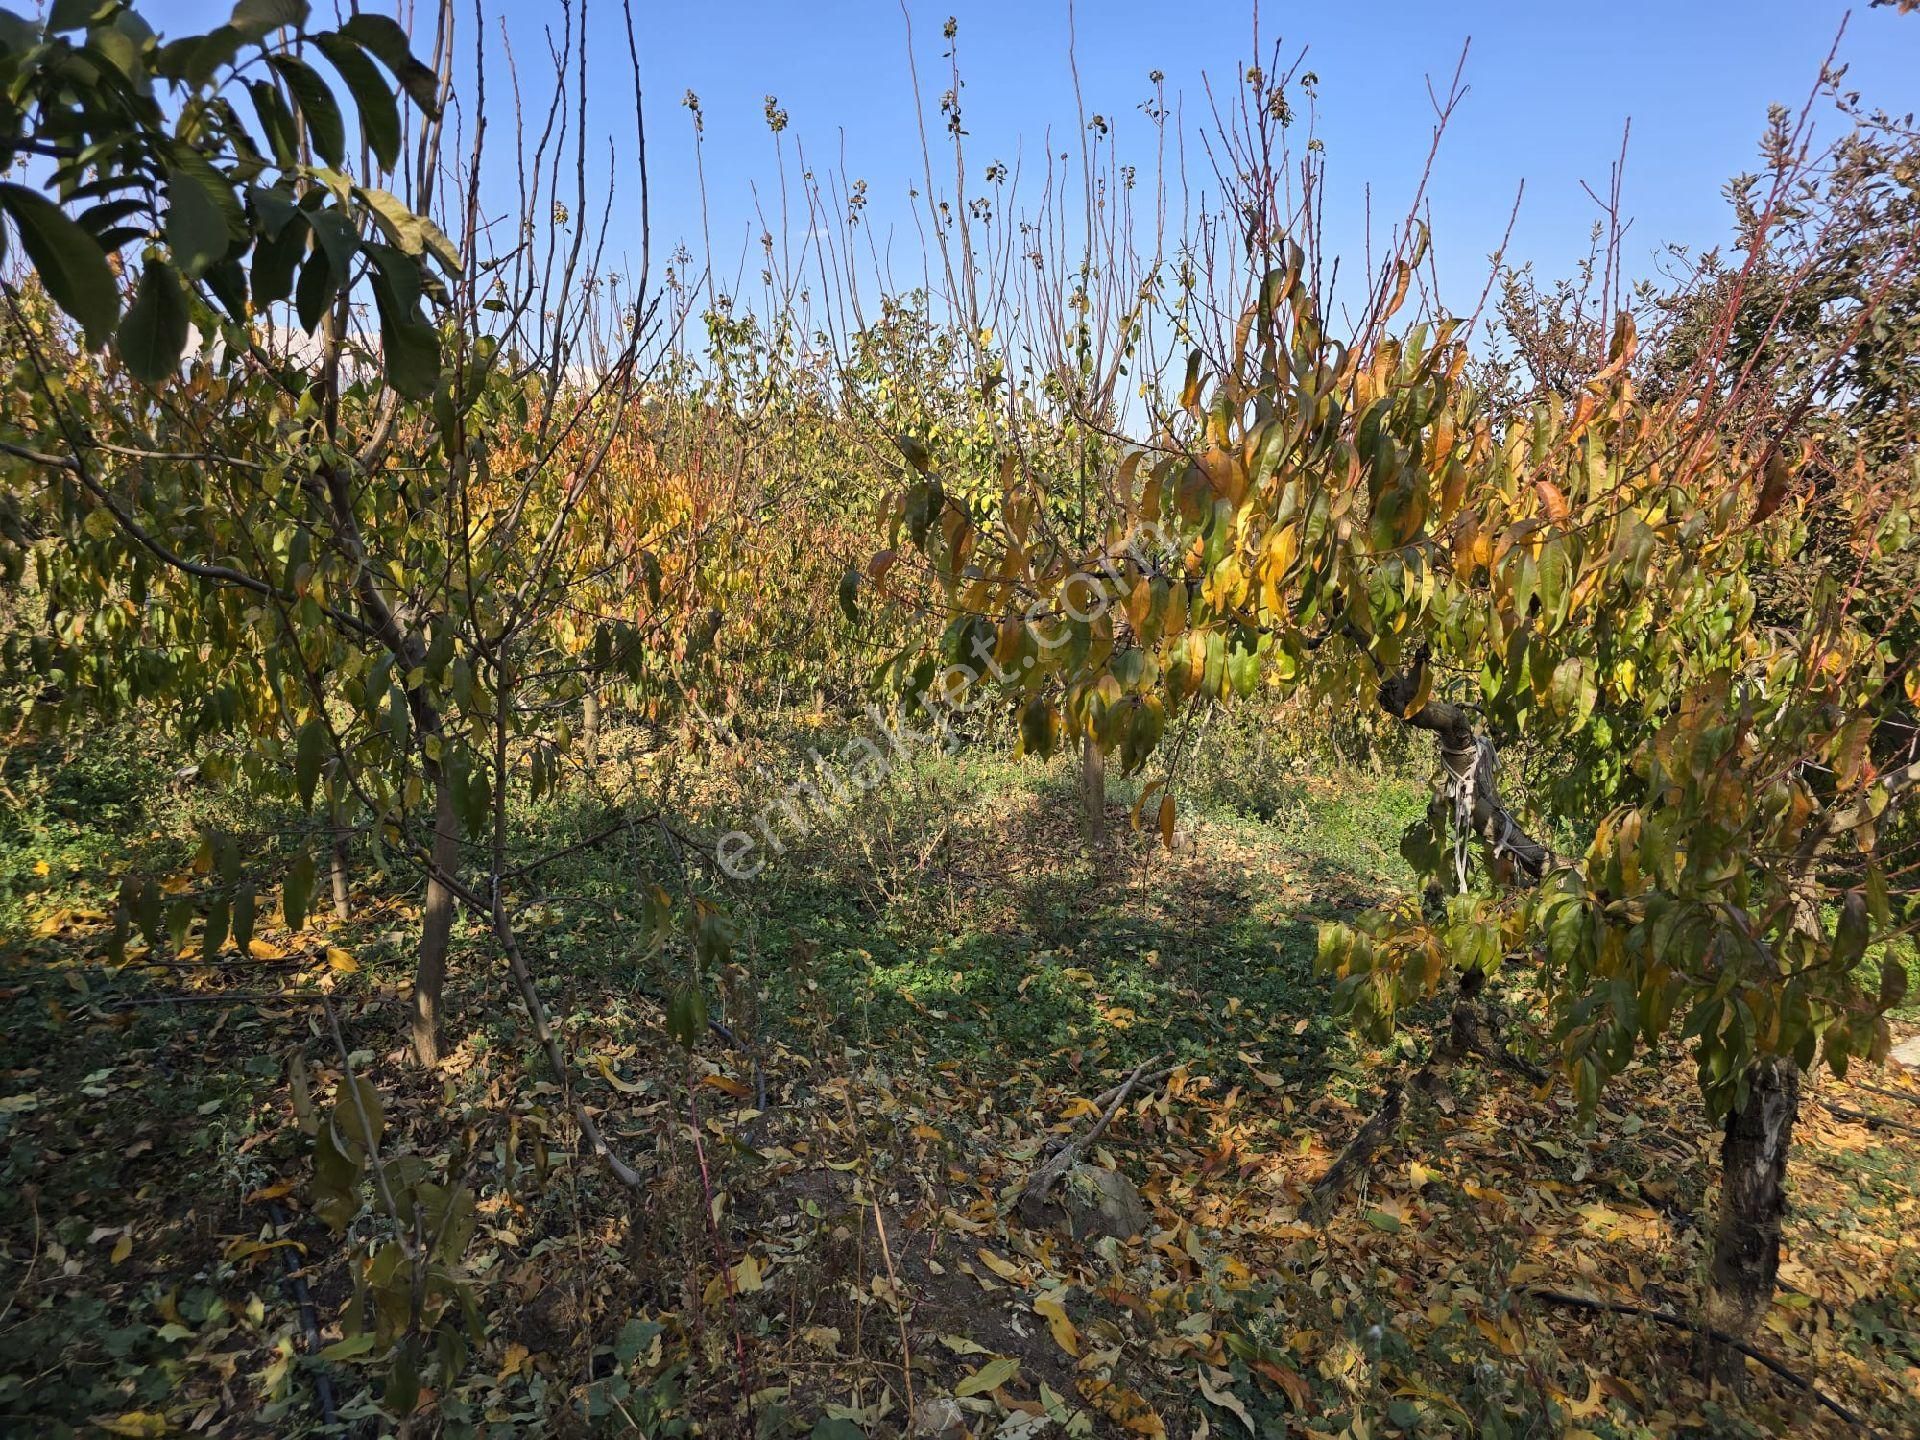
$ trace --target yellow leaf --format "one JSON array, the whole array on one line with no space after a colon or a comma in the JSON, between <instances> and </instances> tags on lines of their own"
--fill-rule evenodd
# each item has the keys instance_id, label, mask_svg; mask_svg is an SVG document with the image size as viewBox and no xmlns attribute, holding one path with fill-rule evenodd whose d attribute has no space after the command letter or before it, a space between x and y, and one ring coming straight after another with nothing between
<instances>
[{"instance_id":1,"label":"yellow leaf","mask_svg":"<svg viewBox=\"0 0 1920 1440\"><path fill-rule=\"evenodd\" d=\"M33 868L33 873L38 877L44 878L50 874L50 865L44 860L35 861Z\"/></svg>"},{"instance_id":2,"label":"yellow leaf","mask_svg":"<svg viewBox=\"0 0 1920 1440\"><path fill-rule=\"evenodd\" d=\"M1053 1338L1060 1348L1069 1355L1077 1358L1080 1354L1080 1343L1077 1330L1067 1315L1059 1299L1049 1296L1034 1301L1032 1309L1047 1320Z\"/></svg>"},{"instance_id":3,"label":"yellow leaf","mask_svg":"<svg viewBox=\"0 0 1920 1440\"><path fill-rule=\"evenodd\" d=\"M1568 1413L1570 1418L1583 1419L1600 1415L1606 1408L1602 1386L1599 1377L1589 1374L1589 1392L1583 1401L1573 1402L1569 1396Z\"/></svg>"},{"instance_id":4,"label":"yellow leaf","mask_svg":"<svg viewBox=\"0 0 1920 1440\"><path fill-rule=\"evenodd\" d=\"M1163 844L1167 849L1172 849L1175 823L1175 803L1171 793L1163 793L1159 804L1158 823Z\"/></svg>"},{"instance_id":5,"label":"yellow leaf","mask_svg":"<svg viewBox=\"0 0 1920 1440\"><path fill-rule=\"evenodd\" d=\"M735 1290L740 1293L751 1293L759 1291L763 1286L763 1273L756 1259L750 1254L743 1257L733 1268L732 1273Z\"/></svg>"},{"instance_id":6,"label":"yellow leaf","mask_svg":"<svg viewBox=\"0 0 1920 1440\"><path fill-rule=\"evenodd\" d=\"M640 1084L624 1080L615 1074L605 1057L595 1057L596 1067L607 1082L617 1091L624 1094L634 1094L641 1093L645 1087Z\"/></svg>"},{"instance_id":7,"label":"yellow leaf","mask_svg":"<svg viewBox=\"0 0 1920 1440\"><path fill-rule=\"evenodd\" d=\"M1149 1403L1136 1392L1113 1382L1086 1376L1077 1383L1083 1397L1128 1431L1162 1440L1167 1436L1165 1424Z\"/></svg>"},{"instance_id":8,"label":"yellow leaf","mask_svg":"<svg viewBox=\"0 0 1920 1440\"><path fill-rule=\"evenodd\" d=\"M345 949L335 946L328 946L326 953L326 958L331 968L338 972L347 973L356 972L359 968L357 960Z\"/></svg>"},{"instance_id":9,"label":"yellow leaf","mask_svg":"<svg viewBox=\"0 0 1920 1440\"><path fill-rule=\"evenodd\" d=\"M98 1428L112 1435L135 1437L163 1437L169 1429L164 1415L145 1411L131 1411L112 1419L93 1421Z\"/></svg>"},{"instance_id":10,"label":"yellow leaf","mask_svg":"<svg viewBox=\"0 0 1920 1440\"><path fill-rule=\"evenodd\" d=\"M124 1233L119 1238L111 1253L111 1263L118 1265L128 1258L133 1248L130 1234Z\"/></svg>"},{"instance_id":11,"label":"yellow leaf","mask_svg":"<svg viewBox=\"0 0 1920 1440\"><path fill-rule=\"evenodd\" d=\"M498 1376L501 1380L519 1373L531 1358L527 1347L517 1342L509 1343Z\"/></svg>"},{"instance_id":12,"label":"yellow leaf","mask_svg":"<svg viewBox=\"0 0 1920 1440\"><path fill-rule=\"evenodd\" d=\"M982 1247L977 1252L980 1259L986 1266L1002 1279L1012 1284L1026 1284L1027 1276L1021 1268L999 1256L989 1249Z\"/></svg>"},{"instance_id":13,"label":"yellow leaf","mask_svg":"<svg viewBox=\"0 0 1920 1440\"><path fill-rule=\"evenodd\" d=\"M1006 1357L997 1357L960 1381L954 1388L953 1395L961 1398L990 1392L1005 1384L1019 1372L1019 1361Z\"/></svg>"},{"instance_id":14,"label":"yellow leaf","mask_svg":"<svg viewBox=\"0 0 1920 1440\"><path fill-rule=\"evenodd\" d=\"M264 960L277 960L285 958L286 952L278 946L261 939L254 938L249 940L248 951L252 958Z\"/></svg>"}]
</instances>

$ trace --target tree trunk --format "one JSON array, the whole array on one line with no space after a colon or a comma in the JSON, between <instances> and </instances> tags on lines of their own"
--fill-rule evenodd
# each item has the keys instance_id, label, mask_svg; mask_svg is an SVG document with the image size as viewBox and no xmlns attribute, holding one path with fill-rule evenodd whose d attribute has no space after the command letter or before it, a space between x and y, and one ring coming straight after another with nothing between
<instances>
[{"instance_id":1,"label":"tree trunk","mask_svg":"<svg viewBox=\"0 0 1920 1440\"><path fill-rule=\"evenodd\" d=\"M1092 735L1088 734L1083 740L1082 755L1081 796L1089 853L1097 857L1104 849L1106 841L1106 790L1103 754Z\"/></svg>"},{"instance_id":2,"label":"tree trunk","mask_svg":"<svg viewBox=\"0 0 1920 1440\"><path fill-rule=\"evenodd\" d=\"M348 864L349 833L342 822L338 799L330 799L329 814L331 831L330 852L330 870L333 907L336 921L344 923L350 919Z\"/></svg>"},{"instance_id":3,"label":"tree trunk","mask_svg":"<svg viewBox=\"0 0 1920 1440\"><path fill-rule=\"evenodd\" d=\"M423 1067L434 1068L439 1064L441 1003L454 907L454 895L437 876L456 872L460 857L459 831L452 786L444 774L434 777L435 829L432 852L434 872L428 878L412 1006L412 1047L415 1058Z\"/></svg>"},{"instance_id":4,"label":"tree trunk","mask_svg":"<svg viewBox=\"0 0 1920 1440\"><path fill-rule=\"evenodd\" d=\"M600 733L601 707L598 695L589 690L582 700L582 735L585 759L590 779L597 774L600 762Z\"/></svg>"},{"instance_id":5,"label":"tree trunk","mask_svg":"<svg viewBox=\"0 0 1920 1440\"><path fill-rule=\"evenodd\" d=\"M1727 1116L1722 1149L1722 1184L1705 1317L1712 1328L1738 1339L1749 1339L1771 1302L1778 1272L1782 1222L1786 1208L1784 1184L1789 1149L1800 1096L1800 1074L1791 1059L1781 1058L1758 1062L1748 1073L1748 1103ZM1713 1367L1724 1376L1735 1377L1742 1371L1741 1355L1726 1346L1712 1346Z\"/></svg>"},{"instance_id":6,"label":"tree trunk","mask_svg":"<svg viewBox=\"0 0 1920 1440\"><path fill-rule=\"evenodd\" d=\"M1382 707L1408 725L1436 735L1452 798L1463 785L1471 787L1471 828L1491 853L1488 866L1505 882L1531 886L1543 878L1555 859L1546 845L1528 835L1502 801L1497 784L1497 764L1491 746L1482 744L1468 713L1455 705L1430 699L1416 706L1428 657L1422 649L1407 672L1383 681L1377 694Z\"/></svg>"}]
</instances>

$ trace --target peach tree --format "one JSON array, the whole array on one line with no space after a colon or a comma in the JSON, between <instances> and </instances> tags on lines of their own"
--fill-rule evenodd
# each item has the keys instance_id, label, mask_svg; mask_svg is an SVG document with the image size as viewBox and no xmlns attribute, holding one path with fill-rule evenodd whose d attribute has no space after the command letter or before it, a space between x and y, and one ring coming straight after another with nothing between
<instances>
[{"instance_id":1,"label":"peach tree","mask_svg":"<svg viewBox=\"0 0 1920 1440\"><path fill-rule=\"evenodd\" d=\"M1920 675L1906 633L1920 589L1920 473L1912 455L1841 491L1814 483L1824 460L1791 393L1747 404L1769 376L1701 363L1657 395L1642 394L1633 320L1625 314L1576 394L1546 397L1503 426L1471 382L1463 328L1449 319L1393 330L1426 240L1413 225L1346 342L1332 336L1301 247L1270 230L1249 247L1270 260L1225 347L1194 346L1178 401L1107 476L1126 508L1094 546L1075 550L1036 522L1053 500L1044 477L1009 469L1005 492L988 503L955 503L930 458L908 452L909 476L888 517L890 536L946 628L891 671L914 704L949 705L983 686L1018 713L1024 748L1040 755L1082 739L1141 773L1197 708L1267 693L1326 708L1372 705L1436 741L1436 803L1403 848L1428 878L1424 893L1321 931L1320 959L1357 1022L1378 1033L1454 977L1477 981L1515 962L1532 966L1549 1013L1553 1057L1586 1108L1637 1056L1679 1039L1691 1050L1705 1107L1726 1129L1709 1324L1737 1338L1749 1331L1773 1289L1786 1158L1802 1069L1884 1057L1907 975L1882 942L1911 926L1916 908L1901 808L1920 779L1913 739ZM1794 562L1815 509L1845 537L1797 624L1756 624L1755 577ZM1176 805L1165 772L1143 788L1169 835Z\"/></svg>"}]
</instances>

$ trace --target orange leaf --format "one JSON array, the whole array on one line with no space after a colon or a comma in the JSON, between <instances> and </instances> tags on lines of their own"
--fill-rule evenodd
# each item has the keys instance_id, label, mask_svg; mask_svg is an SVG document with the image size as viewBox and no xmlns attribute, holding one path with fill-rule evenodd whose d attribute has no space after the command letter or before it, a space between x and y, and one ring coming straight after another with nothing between
<instances>
[{"instance_id":1,"label":"orange leaf","mask_svg":"<svg viewBox=\"0 0 1920 1440\"><path fill-rule=\"evenodd\" d=\"M1110 1381L1086 1376L1077 1382L1081 1395L1127 1431L1164 1440L1167 1433L1163 1420L1139 1393Z\"/></svg>"}]
</instances>

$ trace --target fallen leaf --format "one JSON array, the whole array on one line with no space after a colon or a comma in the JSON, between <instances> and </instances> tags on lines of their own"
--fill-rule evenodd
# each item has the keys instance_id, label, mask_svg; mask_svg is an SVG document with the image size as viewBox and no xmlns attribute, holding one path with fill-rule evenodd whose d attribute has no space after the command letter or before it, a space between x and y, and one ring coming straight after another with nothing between
<instances>
[{"instance_id":1,"label":"fallen leaf","mask_svg":"<svg viewBox=\"0 0 1920 1440\"><path fill-rule=\"evenodd\" d=\"M1231 1377L1226 1371L1213 1371L1209 1377L1209 1367L1201 1366L1197 1373L1198 1387L1203 1397L1210 1403L1235 1414L1247 1428L1250 1433L1258 1433L1252 1416L1231 1389Z\"/></svg>"},{"instance_id":2,"label":"fallen leaf","mask_svg":"<svg viewBox=\"0 0 1920 1440\"><path fill-rule=\"evenodd\" d=\"M1077 1330L1067 1315L1061 1301L1053 1296L1045 1296L1033 1302L1033 1310L1047 1320L1053 1338L1060 1348L1070 1356L1077 1358L1080 1354L1080 1342Z\"/></svg>"},{"instance_id":3,"label":"fallen leaf","mask_svg":"<svg viewBox=\"0 0 1920 1440\"><path fill-rule=\"evenodd\" d=\"M96 1419L92 1422L101 1429L112 1435L138 1437L158 1437L167 1434L168 1425L164 1415L146 1411L131 1411L111 1419Z\"/></svg>"},{"instance_id":4,"label":"fallen leaf","mask_svg":"<svg viewBox=\"0 0 1920 1440\"><path fill-rule=\"evenodd\" d=\"M986 1247L980 1247L977 1253L981 1261L1000 1278L1010 1283L1025 1285L1028 1279L1026 1272L1016 1265L999 1256Z\"/></svg>"},{"instance_id":5,"label":"fallen leaf","mask_svg":"<svg viewBox=\"0 0 1920 1440\"><path fill-rule=\"evenodd\" d=\"M604 1079L617 1091L624 1094L633 1094L642 1093L647 1087L642 1084L624 1080L615 1074L607 1060L603 1057L595 1056L596 1067Z\"/></svg>"},{"instance_id":6,"label":"fallen leaf","mask_svg":"<svg viewBox=\"0 0 1920 1440\"><path fill-rule=\"evenodd\" d=\"M1150 1404L1137 1392L1109 1380L1086 1376L1077 1383L1083 1397L1128 1431L1164 1440L1167 1432L1164 1422Z\"/></svg>"},{"instance_id":7,"label":"fallen leaf","mask_svg":"<svg viewBox=\"0 0 1920 1440\"><path fill-rule=\"evenodd\" d=\"M990 1392L1005 1384L1017 1374L1020 1368L1018 1360L1007 1357L997 1357L960 1381L954 1388L954 1395L961 1398Z\"/></svg>"},{"instance_id":8,"label":"fallen leaf","mask_svg":"<svg viewBox=\"0 0 1920 1440\"><path fill-rule=\"evenodd\" d=\"M732 1269L733 1280L736 1291L743 1294L758 1292L763 1286L763 1272L755 1257L749 1254L743 1257Z\"/></svg>"}]
</instances>

